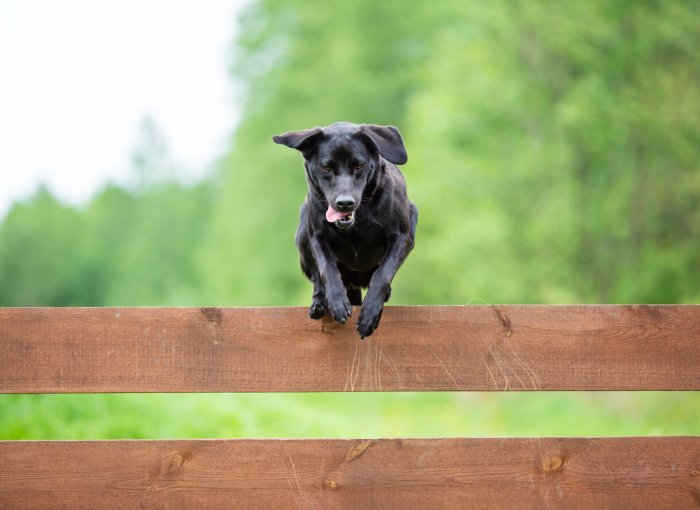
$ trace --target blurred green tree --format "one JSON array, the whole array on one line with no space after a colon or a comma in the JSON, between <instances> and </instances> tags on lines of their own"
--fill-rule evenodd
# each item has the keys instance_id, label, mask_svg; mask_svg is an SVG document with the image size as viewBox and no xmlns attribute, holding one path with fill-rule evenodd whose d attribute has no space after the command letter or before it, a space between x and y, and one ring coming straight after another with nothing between
<instances>
[{"instance_id":1,"label":"blurred green tree","mask_svg":"<svg viewBox=\"0 0 700 510\"><path fill-rule=\"evenodd\" d=\"M700 120L700 28L699 5L692 2L586 2L563 3L491 2L465 8L464 26L441 32L438 55L428 68L429 83L413 102L408 129L417 167L438 168L439 173L411 172L412 188L422 209L422 234L430 239L431 249L415 251L409 283L416 299L429 294L434 301L464 302L468 295L495 301L544 302L697 302L700 277L700 180L698 171ZM427 271L446 276L440 292L416 276Z\"/></svg>"},{"instance_id":2,"label":"blurred green tree","mask_svg":"<svg viewBox=\"0 0 700 510\"><path fill-rule=\"evenodd\" d=\"M0 229L0 306L35 306L39 304L47 306L76 305L91 301L101 290L89 276L93 271L92 261L88 260L85 249L85 238L80 234L84 219L78 211L59 202L45 187L41 187L32 198L16 206L9 212Z\"/></svg>"}]
</instances>

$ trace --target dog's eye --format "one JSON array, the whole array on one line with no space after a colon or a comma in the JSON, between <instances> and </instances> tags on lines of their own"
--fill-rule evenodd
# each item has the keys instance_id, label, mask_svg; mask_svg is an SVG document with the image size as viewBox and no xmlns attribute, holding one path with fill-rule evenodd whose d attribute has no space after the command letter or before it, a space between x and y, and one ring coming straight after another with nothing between
<instances>
[{"instance_id":1,"label":"dog's eye","mask_svg":"<svg viewBox=\"0 0 700 510\"><path fill-rule=\"evenodd\" d=\"M360 172L364 169L364 165L363 163L359 163L357 164L356 164L355 168L354 168L356 172Z\"/></svg>"},{"instance_id":2,"label":"dog's eye","mask_svg":"<svg viewBox=\"0 0 700 510\"><path fill-rule=\"evenodd\" d=\"M332 170L332 169L331 165L327 164L323 164L325 165L322 165L322 169L326 172L331 172Z\"/></svg>"}]
</instances>

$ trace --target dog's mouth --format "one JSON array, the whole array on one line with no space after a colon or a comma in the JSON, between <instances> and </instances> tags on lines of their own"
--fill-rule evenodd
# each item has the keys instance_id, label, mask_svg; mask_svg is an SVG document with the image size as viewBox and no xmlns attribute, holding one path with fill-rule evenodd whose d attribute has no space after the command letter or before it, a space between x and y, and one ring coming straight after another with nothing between
<instances>
[{"instance_id":1,"label":"dog's mouth","mask_svg":"<svg viewBox=\"0 0 700 510\"><path fill-rule=\"evenodd\" d=\"M330 223L334 223L338 227L342 229L346 229L350 227L354 224L355 218L355 211L343 212L337 211L329 206L329 207L326 213L326 220Z\"/></svg>"},{"instance_id":2,"label":"dog's mouth","mask_svg":"<svg viewBox=\"0 0 700 510\"><path fill-rule=\"evenodd\" d=\"M355 219L355 215L354 211L349 213L341 217L334 222L337 227L345 229L351 227L354 223Z\"/></svg>"}]
</instances>

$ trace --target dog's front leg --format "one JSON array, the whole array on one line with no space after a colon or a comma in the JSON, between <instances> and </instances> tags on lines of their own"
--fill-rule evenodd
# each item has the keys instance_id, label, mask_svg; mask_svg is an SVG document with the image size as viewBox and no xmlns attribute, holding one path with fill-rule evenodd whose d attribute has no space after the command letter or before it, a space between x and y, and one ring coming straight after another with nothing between
<instances>
[{"instance_id":1,"label":"dog's front leg","mask_svg":"<svg viewBox=\"0 0 700 510\"><path fill-rule=\"evenodd\" d=\"M372 275L366 297L362 305L361 311L356 326L361 338L369 336L374 332L378 325L382 314L386 295L394 276L405 259L413 248L413 235L405 234L398 234L391 239L384 259Z\"/></svg>"},{"instance_id":2,"label":"dog's front leg","mask_svg":"<svg viewBox=\"0 0 700 510\"><path fill-rule=\"evenodd\" d=\"M310 235L310 246L321 278L324 285L327 308L334 320L341 323L345 323L347 319L352 313L352 308L347 293L337 266L337 258L326 242L321 237L314 235Z\"/></svg>"}]
</instances>

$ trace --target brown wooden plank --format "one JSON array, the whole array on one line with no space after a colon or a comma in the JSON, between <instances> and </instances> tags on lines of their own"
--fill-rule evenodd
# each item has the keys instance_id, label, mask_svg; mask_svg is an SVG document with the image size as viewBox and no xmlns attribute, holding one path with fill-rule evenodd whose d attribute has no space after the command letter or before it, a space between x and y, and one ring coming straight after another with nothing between
<instances>
[{"instance_id":1,"label":"brown wooden plank","mask_svg":"<svg viewBox=\"0 0 700 510\"><path fill-rule=\"evenodd\" d=\"M373 440L235 440L27 442L0 442L0 508L160 508L252 508L256 509L307 508L327 509L342 508L476 508L679 509L700 507L700 436L690 437L590 438L393 439Z\"/></svg>"},{"instance_id":2,"label":"brown wooden plank","mask_svg":"<svg viewBox=\"0 0 700 510\"><path fill-rule=\"evenodd\" d=\"M543 306L479 306L387 307L379 330L370 338L360 342L352 324L341 326L330 321L310 321L304 308L0 308L0 392L203 392L467 390L700 390L700 305L624 306Z\"/></svg>"}]
</instances>

